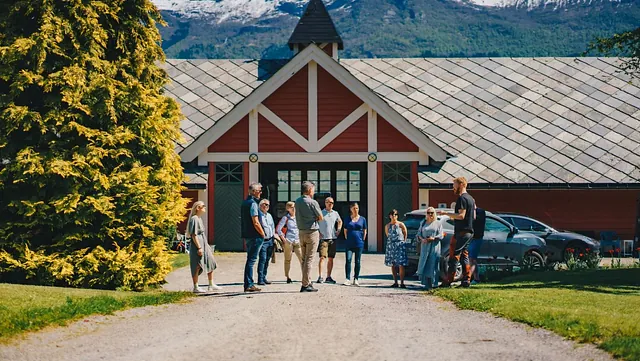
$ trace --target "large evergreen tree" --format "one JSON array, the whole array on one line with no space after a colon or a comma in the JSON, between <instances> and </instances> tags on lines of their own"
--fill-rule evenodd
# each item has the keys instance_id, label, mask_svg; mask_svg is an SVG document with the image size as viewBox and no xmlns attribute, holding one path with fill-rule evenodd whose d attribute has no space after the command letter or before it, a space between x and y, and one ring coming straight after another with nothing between
<instances>
[{"instance_id":1,"label":"large evergreen tree","mask_svg":"<svg viewBox=\"0 0 640 361\"><path fill-rule=\"evenodd\" d=\"M111 288L120 287L137 289L161 281L169 269L162 245L168 231L183 215L185 204L180 193L183 172L174 146L179 137L180 112L176 102L164 95L162 89L168 78L159 65L165 60L156 24L162 21L159 13L150 0L18 0L0 2L0 279L11 281Z\"/></svg>"}]
</instances>

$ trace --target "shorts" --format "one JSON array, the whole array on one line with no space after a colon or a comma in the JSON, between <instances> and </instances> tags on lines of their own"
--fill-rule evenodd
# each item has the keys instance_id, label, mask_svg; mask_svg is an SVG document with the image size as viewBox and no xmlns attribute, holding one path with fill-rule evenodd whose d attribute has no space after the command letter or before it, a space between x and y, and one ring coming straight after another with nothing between
<instances>
[{"instance_id":1,"label":"shorts","mask_svg":"<svg viewBox=\"0 0 640 361\"><path fill-rule=\"evenodd\" d=\"M470 243L468 247L469 257L471 259L477 259L483 242L483 239L476 239L474 238Z\"/></svg>"},{"instance_id":2,"label":"shorts","mask_svg":"<svg viewBox=\"0 0 640 361\"><path fill-rule=\"evenodd\" d=\"M335 257L337 250L337 244L336 240L321 240L318 249L321 258L322 257L327 258L327 257L331 258L335 258Z\"/></svg>"}]
</instances>

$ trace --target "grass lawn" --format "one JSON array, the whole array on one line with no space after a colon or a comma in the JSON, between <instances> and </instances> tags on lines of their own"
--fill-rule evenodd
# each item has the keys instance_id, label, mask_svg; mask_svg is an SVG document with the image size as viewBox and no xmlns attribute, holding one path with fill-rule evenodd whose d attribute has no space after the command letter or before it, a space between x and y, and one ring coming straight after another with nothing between
<instances>
[{"instance_id":1,"label":"grass lawn","mask_svg":"<svg viewBox=\"0 0 640 361\"><path fill-rule=\"evenodd\" d=\"M542 327L579 342L590 342L615 356L628 360L640 360L640 267L629 269L593 270L578 272L539 272L513 277L494 283L481 284L468 289L437 289L433 293L451 301L461 308L489 312L493 314L536 327Z\"/></svg>"},{"instance_id":2,"label":"grass lawn","mask_svg":"<svg viewBox=\"0 0 640 361\"><path fill-rule=\"evenodd\" d=\"M5 341L11 337L27 331L35 331L50 325L64 325L71 321L93 314L110 314L116 311L129 308L164 304L177 302L190 296L190 293L182 292L169 292L158 290L143 292L133 292L79 289L9 284L0 284L0 342Z\"/></svg>"},{"instance_id":3,"label":"grass lawn","mask_svg":"<svg viewBox=\"0 0 640 361\"><path fill-rule=\"evenodd\" d=\"M172 269L175 270L189 265L190 262L188 253L177 253L177 252L171 254L171 261Z\"/></svg>"}]
</instances>

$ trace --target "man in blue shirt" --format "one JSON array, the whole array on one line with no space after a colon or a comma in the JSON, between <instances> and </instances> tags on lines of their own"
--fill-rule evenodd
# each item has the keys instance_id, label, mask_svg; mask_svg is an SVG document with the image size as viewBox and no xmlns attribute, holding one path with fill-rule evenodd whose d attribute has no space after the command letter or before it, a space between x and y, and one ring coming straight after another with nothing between
<instances>
[{"instance_id":1,"label":"man in blue shirt","mask_svg":"<svg viewBox=\"0 0 640 361\"><path fill-rule=\"evenodd\" d=\"M270 202L266 199L262 199L259 204L259 209L261 221L265 236L259 255L258 268L258 285L267 285L272 283L267 278L267 274L270 260L273 254L274 248L274 238L278 236L275 233L275 228L274 221L271 214L269 212Z\"/></svg>"},{"instance_id":2,"label":"man in blue shirt","mask_svg":"<svg viewBox=\"0 0 640 361\"><path fill-rule=\"evenodd\" d=\"M253 269L261 249L264 242L265 234L261 224L259 208L258 206L259 198L262 192L262 184L255 182L249 186L249 195L245 201L241 204L241 224L242 238L245 240L247 252L247 259L244 272L244 292L258 292L262 290L255 286L253 278Z\"/></svg>"}]
</instances>

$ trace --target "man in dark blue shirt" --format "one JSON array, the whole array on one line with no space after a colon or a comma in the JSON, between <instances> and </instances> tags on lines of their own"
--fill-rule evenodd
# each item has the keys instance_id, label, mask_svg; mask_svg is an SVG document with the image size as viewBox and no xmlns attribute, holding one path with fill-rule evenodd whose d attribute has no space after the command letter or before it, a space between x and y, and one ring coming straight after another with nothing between
<instances>
[{"instance_id":1,"label":"man in dark blue shirt","mask_svg":"<svg viewBox=\"0 0 640 361\"><path fill-rule=\"evenodd\" d=\"M255 287L253 276L253 269L259 255L262 246L264 242L265 233L261 224L261 217L258 206L260 198L262 186L260 183L252 183L249 187L249 195L245 201L241 204L241 224L242 238L245 240L247 252L247 259L244 272L244 292L258 292L262 289Z\"/></svg>"},{"instance_id":2,"label":"man in dark blue shirt","mask_svg":"<svg viewBox=\"0 0 640 361\"><path fill-rule=\"evenodd\" d=\"M470 283L470 267L469 254L467 248L473 237L474 228L473 227L475 204L475 200L466 192L467 184L467 180L463 177L458 177L453 180L453 191L458 197L455 207L455 213L437 212L442 216L447 216L454 221L454 233L450 243L449 260L447 270L448 278L441 286L448 287L455 278L457 260L461 263L462 269L462 280L461 287L469 287Z\"/></svg>"}]
</instances>

